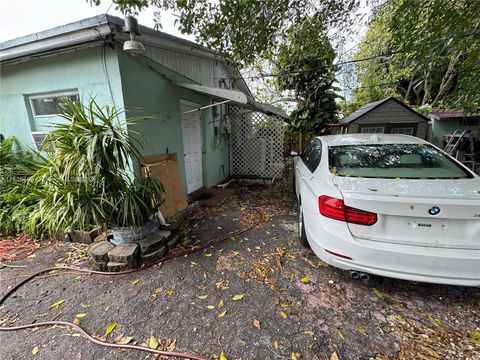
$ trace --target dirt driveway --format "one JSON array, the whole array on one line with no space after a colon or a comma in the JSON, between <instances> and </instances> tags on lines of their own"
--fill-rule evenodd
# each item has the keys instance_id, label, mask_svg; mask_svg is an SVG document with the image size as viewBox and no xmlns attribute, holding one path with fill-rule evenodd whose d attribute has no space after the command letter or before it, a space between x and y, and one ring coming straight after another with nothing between
<instances>
[{"instance_id":1,"label":"dirt driveway","mask_svg":"<svg viewBox=\"0 0 480 360\"><path fill-rule=\"evenodd\" d=\"M179 258L137 273L115 277L67 275L51 276L30 282L18 290L0 310L0 323L21 324L55 319L73 321L76 314L82 313L81 325L91 333L102 335L113 320L118 322L108 339L132 337L131 343L145 344L152 334L159 342L159 346L216 359L223 352L227 359L378 359L480 359L480 339L474 340L480 332L480 289L415 283L374 277L367 283L352 279L343 271L327 266L297 244L296 203L289 184L279 182L270 187L237 187L237 193L218 209L200 210L184 224L181 234L185 247L204 242L233 230L244 227L257 220L253 208L265 215L268 219L259 227L204 251ZM63 327L39 328L34 331L0 332L0 359L129 359L152 358L150 354L104 348L93 344ZM37 250L36 257L15 263L28 268L4 268L0 270L0 295L21 279L16 276L64 262L73 254L69 244L57 244ZM57 308L51 305L59 300L64 300Z\"/></svg>"}]
</instances>

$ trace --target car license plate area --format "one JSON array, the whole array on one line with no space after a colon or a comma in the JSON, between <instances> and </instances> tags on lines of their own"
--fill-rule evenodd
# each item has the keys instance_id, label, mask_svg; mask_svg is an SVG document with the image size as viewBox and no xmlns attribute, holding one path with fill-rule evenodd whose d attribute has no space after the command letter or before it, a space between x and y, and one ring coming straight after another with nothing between
<instances>
[{"instance_id":1,"label":"car license plate area","mask_svg":"<svg viewBox=\"0 0 480 360\"><path fill-rule=\"evenodd\" d=\"M349 228L353 236L359 238L367 240L387 242L412 245L455 248L463 248L480 249L480 221L460 219L452 219L413 217L409 217L389 215L380 215L377 224L368 227L360 225L349 224Z\"/></svg>"}]
</instances>

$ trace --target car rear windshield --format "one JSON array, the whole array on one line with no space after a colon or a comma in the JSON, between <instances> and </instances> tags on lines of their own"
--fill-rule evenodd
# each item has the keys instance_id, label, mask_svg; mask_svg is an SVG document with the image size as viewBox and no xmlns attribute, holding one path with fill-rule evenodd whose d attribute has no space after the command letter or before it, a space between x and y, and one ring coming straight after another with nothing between
<instances>
[{"instance_id":1,"label":"car rear windshield","mask_svg":"<svg viewBox=\"0 0 480 360\"><path fill-rule=\"evenodd\" d=\"M329 164L330 172L338 176L353 177L388 178L431 179L448 179L473 178L471 174L433 146L421 144L377 144L373 145L354 145L329 147Z\"/></svg>"}]
</instances>

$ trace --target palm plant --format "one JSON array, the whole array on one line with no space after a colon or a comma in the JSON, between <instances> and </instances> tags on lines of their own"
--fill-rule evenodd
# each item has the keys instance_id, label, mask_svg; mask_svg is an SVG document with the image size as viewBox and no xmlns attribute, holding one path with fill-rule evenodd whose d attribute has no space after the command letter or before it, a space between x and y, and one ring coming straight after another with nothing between
<instances>
[{"instance_id":1,"label":"palm plant","mask_svg":"<svg viewBox=\"0 0 480 360\"><path fill-rule=\"evenodd\" d=\"M60 230L88 230L94 227L103 228L114 226L139 228L146 223L156 208L161 204L163 188L159 181L150 177L135 177L132 164L139 159L141 144L137 139L138 135L127 130L118 123L119 116L123 111L110 106L100 107L93 98L86 106L65 99L62 108L62 117L67 121L63 124L55 124L46 140L47 156L37 159L38 169L29 180L29 186L32 190L31 195L41 199L31 208L30 228L40 225L42 235L53 234ZM146 117L134 117L127 122L137 121Z\"/></svg>"}]
</instances>

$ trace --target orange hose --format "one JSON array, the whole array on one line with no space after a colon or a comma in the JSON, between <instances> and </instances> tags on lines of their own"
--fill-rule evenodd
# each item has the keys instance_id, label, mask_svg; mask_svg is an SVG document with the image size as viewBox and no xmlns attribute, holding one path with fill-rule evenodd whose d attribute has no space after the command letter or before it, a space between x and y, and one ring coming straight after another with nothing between
<instances>
[{"instance_id":1,"label":"orange hose","mask_svg":"<svg viewBox=\"0 0 480 360\"><path fill-rule=\"evenodd\" d=\"M35 252L37 248L30 240L26 234L21 234L20 236L12 240L8 239L0 240L0 262L9 262L18 260L23 259L27 257Z\"/></svg>"}]
</instances>

